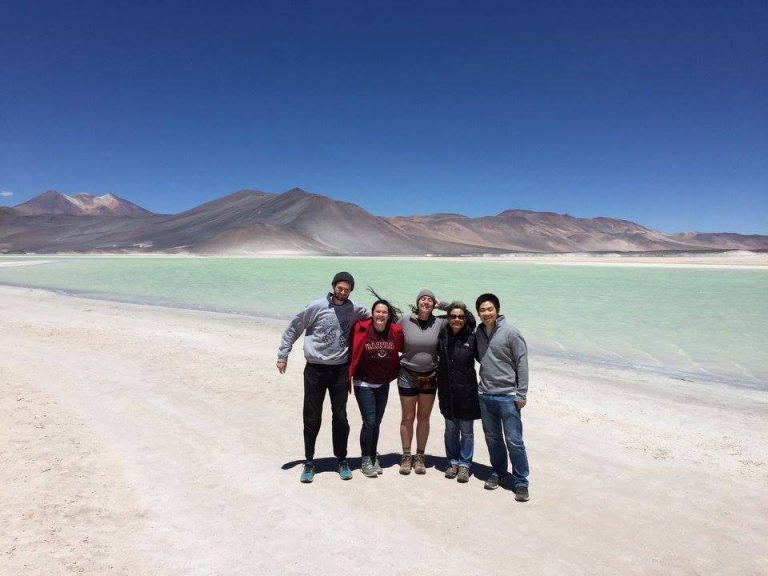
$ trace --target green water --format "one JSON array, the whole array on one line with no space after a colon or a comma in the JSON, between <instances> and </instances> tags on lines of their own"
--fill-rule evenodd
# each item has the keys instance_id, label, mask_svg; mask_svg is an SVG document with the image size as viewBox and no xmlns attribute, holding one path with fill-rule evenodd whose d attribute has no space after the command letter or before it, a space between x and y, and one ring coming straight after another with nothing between
<instances>
[{"instance_id":1,"label":"green water","mask_svg":"<svg viewBox=\"0 0 768 576\"><path fill-rule=\"evenodd\" d=\"M472 306L477 295L488 290L500 296L502 312L525 335L535 360L535 354L560 355L598 362L630 366L703 379L743 384L768 389L768 270L564 266L493 261L431 261L327 258L295 259L243 259L170 257L90 256L86 257L0 257L0 262L45 260L44 264L29 266L0 267L0 283L39 287L96 297L267 316L288 319L309 301L324 294L335 271L349 270L358 281L352 298L368 307L374 298L364 290L368 284L405 310L420 289L430 288L442 299L462 299Z\"/></svg>"}]
</instances>

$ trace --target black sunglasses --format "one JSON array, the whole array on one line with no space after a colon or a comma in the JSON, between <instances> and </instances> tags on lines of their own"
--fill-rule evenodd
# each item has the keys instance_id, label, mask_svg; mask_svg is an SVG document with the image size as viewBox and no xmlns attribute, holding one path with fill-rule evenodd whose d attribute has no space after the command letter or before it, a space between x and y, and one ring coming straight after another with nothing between
<instances>
[{"instance_id":1,"label":"black sunglasses","mask_svg":"<svg viewBox=\"0 0 768 576\"><path fill-rule=\"evenodd\" d=\"M449 314L449 319L454 320L463 320L467 317L464 315Z\"/></svg>"}]
</instances>

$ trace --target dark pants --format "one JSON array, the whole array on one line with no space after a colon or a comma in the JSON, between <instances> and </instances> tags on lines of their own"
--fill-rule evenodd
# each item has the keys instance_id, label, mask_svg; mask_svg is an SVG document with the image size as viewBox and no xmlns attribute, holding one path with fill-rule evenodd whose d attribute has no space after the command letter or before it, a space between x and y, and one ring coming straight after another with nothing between
<instances>
[{"instance_id":1,"label":"dark pants","mask_svg":"<svg viewBox=\"0 0 768 576\"><path fill-rule=\"evenodd\" d=\"M323 405L326 389L329 393L332 412L332 438L334 455L339 459L345 459L347 455L347 445L350 428L348 423L346 409L348 390L348 365L327 365L307 363L304 372L304 403L303 412L305 456L308 461L314 458L316 440L321 426Z\"/></svg>"},{"instance_id":2,"label":"dark pants","mask_svg":"<svg viewBox=\"0 0 768 576\"><path fill-rule=\"evenodd\" d=\"M380 427L387 403L390 385L388 383L376 388L355 386L355 396L361 413L362 421L360 436L361 455L376 458Z\"/></svg>"}]
</instances>

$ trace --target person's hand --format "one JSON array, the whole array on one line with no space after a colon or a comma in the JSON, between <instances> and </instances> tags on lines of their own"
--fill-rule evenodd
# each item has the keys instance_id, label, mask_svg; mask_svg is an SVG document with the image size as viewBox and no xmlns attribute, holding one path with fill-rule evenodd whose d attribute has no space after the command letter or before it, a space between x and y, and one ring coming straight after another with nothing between
<instances>
[{"instance_id":1,"label":"person's hand","mask_svg":"<svg viewBox=\"0 0 768 576\"><path fill-rule=\"evenodd\" d=\"M519 400L515 400L515 404L519 412L520 412L525 405L527 403L524 401Z\"/></svg>"},{"instance_id":2,"label":"person's hand","mask_svg":"<svg viewBox=\"0 0 768 576\"><path fill-rule=\"evenodd\" d=\"M281 375L282 374L286 372L287 367L287 361L285 360L278 360L276 364L277 369Z\"/></svg>"}]
</instances>

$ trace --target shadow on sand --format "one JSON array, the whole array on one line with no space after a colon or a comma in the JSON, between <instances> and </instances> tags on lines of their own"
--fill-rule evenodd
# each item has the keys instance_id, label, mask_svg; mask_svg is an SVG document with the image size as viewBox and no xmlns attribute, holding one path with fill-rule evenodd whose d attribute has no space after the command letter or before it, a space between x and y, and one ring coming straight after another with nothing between
<instances>
[{"instance_id":1,"label":"shadow on sand","mask_svg":"<svg viewBox=\"0 0 768 576\"><path fill-rule=\"evenodd\" d=\"M315 474L332 473L337 473L338 460L334 457L314 458ZM401 456L398 452L379 455L380 464L384 470L389 470L393 473L398 472ZM433 470L443 473L447 470L449 462L445 457L428 455L426 459L426 466L428 471ZM484 482L492 473L492 468L488 465L473 463L471 467L471 475ZM306 462L302 459L287 462L280 467L284 470L288 470L302 466ZM361 466L361 457L350 457L346 459L352 471L359 470ZM513 490L512 484L508 481L502 483L500 487L506 490Z\"/></svg>"}]
</instances>

